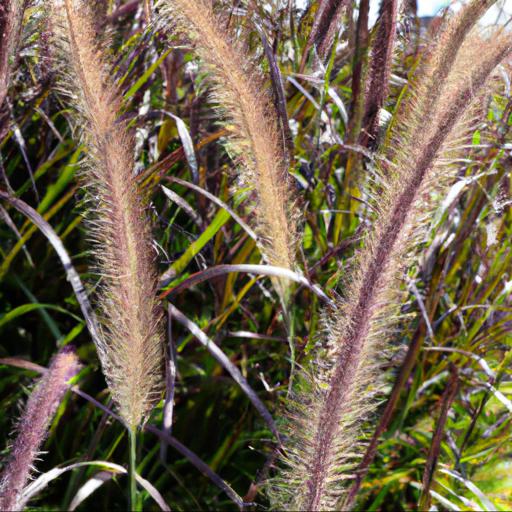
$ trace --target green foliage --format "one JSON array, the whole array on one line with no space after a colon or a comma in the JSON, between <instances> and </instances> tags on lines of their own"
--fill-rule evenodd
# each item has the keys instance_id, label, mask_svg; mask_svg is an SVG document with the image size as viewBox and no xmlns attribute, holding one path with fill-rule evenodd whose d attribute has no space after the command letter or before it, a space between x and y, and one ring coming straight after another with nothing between
<instances>
[{"instance_id":1,"label":"green foliage","mask_svg":"<svg viewBox=\"0 0 512 512\"><path fill-rule=\"evenodd\" d=\"M387 384L381 406L364 427L362 437L369 442L394 386L397 399L357 498L361 509L389 511L416 509L420 497L423 475L452 365L458 372L458 391L448 412L430 492L433 506L445 510L509 510L512 506L510 435L512 415L512 226L511 195L512 101L508 89L509 64L492 86L493 93L457 167L457 180L429 223L428 235L420 241L414 265L406 274L410 292L401 306L401 328L392 337L393 350L385 369ZM199 191L180 185L173 177L188 181L224 202L250 226L254 225L254 203L249 193L231 194L236 184L224 143L227 127L219 128L214 104L193 53L178 37L169 42L146 19L143 5L107 2L106 14L98 8L97 29L112 31L115 74L135 137L134 152L141 193L150 196L163 306L168 299L210 337L238 369L279 424L290 384L291 368L306 365L319 339L323 302L305 286L292 286L286 308L268 277L240 272L220 275L172 294L172 289L194 274L224 264L261 264L262 258L253 239L232 215ZM254 2L234 10L222 4L243 43L268 69L255 21L264 29L280 71L293 139L293 157L290 163L302 215L299 264L302 273L333 299L346 291L344 280L365 229L371 229L372 216L367 196L372 176L374 149L346 143L350 128L355 27L346 11L339 18L339 44L321 65L306 47L317 6L289 12L285 2ZM93 302L101 279L94 271L89 234L81 219L87 207L75 173L85 151L69 126L70 114L56 90L47 22L33 9L26 15L19 61L10 81L8 118L1 117L0 159L6 179L1 186L36 209L51 225L66 248ZM2 201L0 232L0 355L3 359L0 374L1 437L7 440L38 369L25 362L46 366L61 345L72 343L84 367L74 384L108 410L113 407L94 346L62 264L42 232L6 201ZM268 506L262 483L274 474L277 444L267 425L226 369L183 327L173 320L168 331L176 366L172 436L193 453L246 501ZM138 436L137 472L154 486L173 510L233 510L235 498L211 475L194 467L194 457L173 444L162 450L161 436L165 407L163 398ZM77 462L106 461L127 466L129 446L125 428L102 409L74 392L62 403L44 447L46 453L36 467L42 473ZM426 44L415 13L406 11L399 19L389 96L383 107L392 115L418 57ZM30 503L44 510L68 508L82 486L106 467L90 464L63 473ZM118 471L77 508L124 509L127 502L127 481ZM182 120L194 145L197 171L190 164L190 148L183 150L186 137L169 114ZM164 184L188 204L193 213L169 199L158 185ZM159 508L145 489L138 488L145 511ZM345 187L347 161L359 154L349 186ZM409 349L413 355L409 366L404 362Z\"/></svg>"}]
</instances>

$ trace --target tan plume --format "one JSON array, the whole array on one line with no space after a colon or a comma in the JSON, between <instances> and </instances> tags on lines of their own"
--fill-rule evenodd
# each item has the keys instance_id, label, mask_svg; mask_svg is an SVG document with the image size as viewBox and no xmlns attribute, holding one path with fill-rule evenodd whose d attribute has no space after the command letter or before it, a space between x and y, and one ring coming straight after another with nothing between
<instances>
[{"instance_id":1,"label":"tan plume","mask_svg":"<svg viewBox=\"0 0 512 512\"><path fill-rule=\"evenodd\" d=\"M256 195L256 224L263 254L271 264L289 269L293 268L295 260L296 216L294 212L291 186L282 139L279 133L277 117L265 87L263 77L251 61L251 57L227 33L225 21L214 12L208 0L161 0L156 4L161 26L164 30L176 29L190 40L209 73L214 100L219 104L231 132L229 149L238 161L243 184L253 189Z\"/></svg>"},{"instance_id":2,"label":"tan plume","mask_svg":"<svg viewBox=\"0 0 512 512\"><path fill-rule=\"evenodd\" d=\"M94 251L101 276L101 286L97 296L103 335L97 347L104 372L114 400L124 421L132 431L144 418L160 395L163 360L163 345L161 315L156 299L157 281L147 203L138 190L134 173L133 140L124 121L120 120L121 98L112 78L112 71L102 50L95 42L93 19L84 2L77 0L64 0L64 6L55 2L53 15L67 74L62 87L68 87L68 94L77 112L77 119L88 154L83 164L83 181L90 189L90 223L95 244Z\"/></svg>"}]
</instances>

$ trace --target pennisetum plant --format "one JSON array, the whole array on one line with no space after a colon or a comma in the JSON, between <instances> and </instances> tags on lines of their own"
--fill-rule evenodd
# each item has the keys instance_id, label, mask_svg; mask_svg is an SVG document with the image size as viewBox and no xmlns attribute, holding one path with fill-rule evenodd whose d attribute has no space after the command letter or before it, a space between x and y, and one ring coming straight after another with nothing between
<instances>
[{"instance_id":1,"label":"pennisetum plant","mask_svg":"<svg viewBox=\"0 0 512 512\"><path fill-rule=\"evenodd\" d=\"M388 94L389 84L396 31L398 8L398 0L382 0L380 7L376 33L372 41L369 68L369 77L365 96L364 115L362 121L362 131L358 134L360 143L365 146L369 144L371 147L375 147L377 142L380 113Z\"/></svg>"},{"instance_id":2,"label":"pennisetum plant","mask_svg":"<svg viewBox=\"0 0 512 512\"><path fill-rule=\"evenodd\" d=\"M269 494L276 508L294 510L344 510L352 506L355 496L347 494L347 487L361 451L358 442L362 423L368 420L375 403L373 396L379 385L379 365L399 313L400 280L414 253L413 247L429 214L435 206L435 199L455 175L450 160L471 130L477 113L478 95L494 69L512 49L512 36L502 31L485 40L477 39L470 31L493 1L473 0L445 24L417 66L378 155L371 201L375 215L372 228L355 258L354 266L345 281L344 297L333 310L325 313L325 343L320 343L310 368L306 367L296 386L294 397L290 405L287 438L283 452L284 467L276 479L269 483Z\"/></svg>"},{"instance_id":3,"label":"pennisetum plant","mask_svg":"<svg viewBox=\"0 0 512 512\"><path fill-rule=\"evenodd\" d=\"M296 216L294 212L294 203L283 140L279 132L276 113L265 85L264 78L241 45L228 33L226 20L215 13L209 0L159 0L156 5L159 18L159 28L166 31L177 31L190 41L209 74L213 98L220 108L230 131L229 152L237 158L242 184L254 190L256 197L256 224L261 242L260 247L265 258L273 265L289 269L295 267Z\"/></svg>"},{"instance_id":4,"label":"pennisetum plant","mask_svg":"<svg viewBox=\"0 0 512 512\"><path fill-rule=\"evenodd\" d=\"M272 265L292 271L296 265L296 249L298 216L288 166L288 158L285 139L280 133L277 112L265 83L265 78L242 45L228 29L229 24L226 18L215 12L209 0L157 0L156 7L160 22L156 26L167 32L180 34L192 43L194 49L208 74L212 98L217 105L230 133L227 146L228 151L237 163L239 183L255 193L255 224L259 248L264 258ZM294 349L292 340L295 327L293 313L288 306L291 290L286 279L277 278L272 280L281 301L288 328L293 374L294 368Z\"/></svg>"},{"instance_id":5,"label":"pennisetum plant","mask_svg":"<svg viewBox=\"0 0 512 512\"><path fill-rule=\"evenodd\" d=\"M47 431L55 413L68 387L68 382L78 373L80 366L77 356L71 348L67 347L58 352L53 358L46 373L41 378L32 392L17 426L18 434L12 445L9 458L0 477L0 510L8 511L23 510L25 505L22 492L28 481L33 470L33 466L47 435Z\"/></svg>"},{"instance_id":6,"label":"pennisetum plant","mask_svg":"<svg viewBox=\"0 0 512 512\"><path fill-rule=\"evenodd\" d=\"M94 251L101 280L97 299L102 333L96 347L113 399L128 430L130 441L130 493L133 509L136 494L134 470L136 429L144 421L161 392L163 357L162 315L156 298L157 280L148 208L145 198L139 193L134 172L133 141L125 121L120 119L121 97L112 78L112 69L104 52L97 41L92 12L87 8L87 3L80 0L54 0L51 14L65 74L60 86L75 108L76 118L87 153L83 163L83 181L89 189L90 228L94 242Z\"/></svg>"},{"instance_id":7,"label":"pennisetum plant","mask_svg":"<svg viewBox=\"0 0 512 512\"><path fill-rule=\"evenodd\" d=\"M296 380L289 379L291 392L277 476L268 482L268 493L275 510L346 510L352 508L364 472L355 473L363 451L361 437L382 392L382 363L388 354L404 295L402 277L415 258L417 241L422 240L431 212L459 169L452 163L460 154L477 121L493 70L512 50L512 37L504 29L486 37L476 34L475 24L495 0L470 0L457 14L447 18L423 51L398 102L393 118L369 168L372 179L368 196L370 222L344 282L343 296L323 311L323 332ZM62 72L60 88L73 108L73 117L86 154L82 162L82 180L88 191L88 224L100 280L96 298L100 330L94 341L111 394L130 437L130 509L138 509L135 481L136 433L161 395L164 354L162 315L157 299L158 284L147 196L140 193L134 171L134 141L124 116L121 96L94 15L90 0L46 0ZM156 29L181 35L192 45L207 73L214 103L218 106L229 134L226 148L235 160L243 187L251 189L255 199L255 222L262 256L271 264L288 270L296 267L297 218L285 144L263 74L229 27L228 20L215 10L210 0L156 0ZM0 478L0 509L15 510L23 508L23 491L56 409L79 365L75 352L65 349L58 353L28 399L9 458ZM377 144L378 114L386 99L395 38L398 0L382 0L380 22L373 42L368 77L360 70L354 111L359 112L348 139L374 148ZM0 27L8 44L0 45L0 108L6 93L9 69L26 0L6 0L0 8ZM338 15L352 4L346 0L322 0L300 66L301 72L312 46L323 59L332 43ZM361 4L359 53L366 54L369 0ZM294 313L286 286L276 279L276 287L285 307ZM457 391L455 384L446 395L443 416ZM421 503L428 503L426 485ZM293 319L289 337L293 341ZM440 442L441 424L436 435Z\"/></svg>"}]
</instances>

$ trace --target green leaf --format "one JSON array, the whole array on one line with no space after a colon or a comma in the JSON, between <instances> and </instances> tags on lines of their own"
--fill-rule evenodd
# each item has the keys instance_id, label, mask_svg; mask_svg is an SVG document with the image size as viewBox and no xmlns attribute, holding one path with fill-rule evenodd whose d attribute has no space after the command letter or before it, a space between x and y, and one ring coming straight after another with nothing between
<instances>
[{"instance_id":1,"label":"green leaf","mask_svg":"<svg viewBox=\"0 0 512 512\"><path fill-rule=\"evenodd\" d=\"M171 265L170 269L174 275L180 274L187 266L190 262L217 233L226 223L232 216L224 209L220 209L217 213L212 221L205 231L188 247L182 256Z\"/></svg>"},{"instance_id":2,"label":"green leaf","mask_svg":"<svg viewBox=\"0 0 512 512\"><path fill-rule=\"evenodd\" d=\"M72 155L68 164L64 168L55 183L48 186L47 191L45 195L38 206L37 211L42 214L46 212L53 202L72 180L74 178L76 166L82 152L82 148L80 146Z\"/></svg>"},{"instance_id":3,"label":"green leaf","mask_svg":"<svg viewBox=\"0 0 512 512\"><path fill-rule=\"evenodd\" d=\"M18 307L10 311L0 318L0 327L2 327L6 324L18 317L36 310L43 309L49 309L57 311L71 316L76 319L81 320L80 318L74 315L65 309L51 304L29 303Z\"/></svg>"},{"instance_id":4,"label":"green leaf","mask_svg":"<svg viewBox=\"0 0 512 512\"><path fill-rule=\"evenodd\" d=\"M124 96L124 99L127 100L131 98L147 81L152 74L160 65L170 52L173 49L171 48L164 52L146 71L129 89Z\"/></svg>"}]
</instances>

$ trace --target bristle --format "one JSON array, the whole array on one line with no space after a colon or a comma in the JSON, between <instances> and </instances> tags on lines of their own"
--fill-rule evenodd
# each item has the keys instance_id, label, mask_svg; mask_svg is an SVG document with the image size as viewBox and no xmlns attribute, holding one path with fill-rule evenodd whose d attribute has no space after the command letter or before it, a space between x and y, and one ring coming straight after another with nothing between
<instances>
[{"instance_id":1,"label":"bristle","mask_svg":"<svg viewBox=\"0 0 512 512\"><path fill-rule=\"evenodd\" d=\"M351 504L343 500L351 472L361 453L358 441L362 422L368 420L375 403L373 396L379 388L379 365L382 361L399 314L400 282L413 254L414 243L422 232L424 221L435 207L432 191L443 192L454 176L453 167L443 162L445 155L453 157L453 146L468 138L474 115L475 96L496 66L512 48L512 40L508 34L499 34L485 42L467 39L469 31L491 2L474 1L451 21L418 67L385 144L380 151L376 173L381 179L375 183L374 198L375 218L372 233L367 236L363 247L356 256L354 268L346 281L346 294L334 310L326 314L325 323L326 342L318 350L311 369L304 373L290 409L289 441L283 456L288 467L276 481L270 483L270 495L277 508L296 510L322 510L345 509Z\"/></svg>"},{"instance_id":2,"label":"bristle","mask_svg":"<svg viewBox=\"0 0 512 512\"><path fill-rule=\"evenodd\" d=\"M21 30L23 15L28 0L4 0L0 6L0 116L8 89L10 80L10 76L13 65L12 64L16 59L16 54Z\"/></svg>"},{"instance_id":3,"label":"bristle","mask_svg":"<svg viewBox=\"0 0 512 512\"><path fill-rule=\"evenodd\" d=\"M295 260L296 217L294 211L291 188L282 141L278 128L277 116L268 93L265 89L263 78L255 66L251 66L251 59L237 43L229 37L219 16L214 13L209 1L204 0L160 0L157 4L161 28L168 31L177 30L191 41L209 73L214 101L220 106L232 134L228 150L238 159L240 175L244 186L252 188L256 195L256 228L261 241L260 248L269 263L289 269L294 268Z\"/></svg>"},{"instance_id":4,"label":"bristle","mask_svg":"<svg viewBox=\"0 0 512 512\"><path fill-rule=\"evenodd\" d=\"M68 382L79 370L80 366L75 353L69 348L64 348L52 360L48 369L31 394L17 426L18 434L12 446L9 459L0 479L0 510L8 511L23 510L24 506L21 499L22 492L29 480L34 463L46 437L48 428L59 405L68 387Z\"/></svg>"},{"instance_id":5,"label":"bristle","mask_svg":"<svg viewBox=\"0 0 512 512\"><path fill-rule=\"evenodd\" d=\"M378 131L378 122L380 110L383 106L388 94L390 73L395 39L398 4L398 0L382 0L379 15L377 33L372 43L371 58L366 95L365 110L363 122L363 131L360 135L360 144L365 145L369 144L375 148Z\"/></svg>"},{"instance_id":6,"label":"bristle","mask_svg":"<svg viewBox=\"0 0 512 512\"><path fill-rule=\"evenodd\" d=\"M348 0L322 0L318 8L313 25L309 34L304 53L305 58L310 49L314 46L321 59L325 59L332 45L339 22L343 11L348 3ZM304 67L301 62L301 69Z\"/></svg>"},{"instance_id":7,"label":"bristle","mask_svg":"<svg viewBox=\"0 0 512 512\"><path fill-rule=\"evenodd\" d=\"M53 15L62 56L72 88L68 95L77 113L77 120L89 155L83 164L83 181L89 188L90 224L95 244L94 251L102 279L98 300L102 330L101 340L97 347L104 372L119 413L131 430L141 423L150 410L161 389L163 360L163 337L161 315L156 299L157 281L148 208L138 190L134 172L133 150L134 144L125 122L119 119L121 99L111 78L112 74L105 55L95 42L95 29L92 23L93 18L83 2L76 0L65 0L63 9L55 1Z\"/></svg>"}]
</instances>

